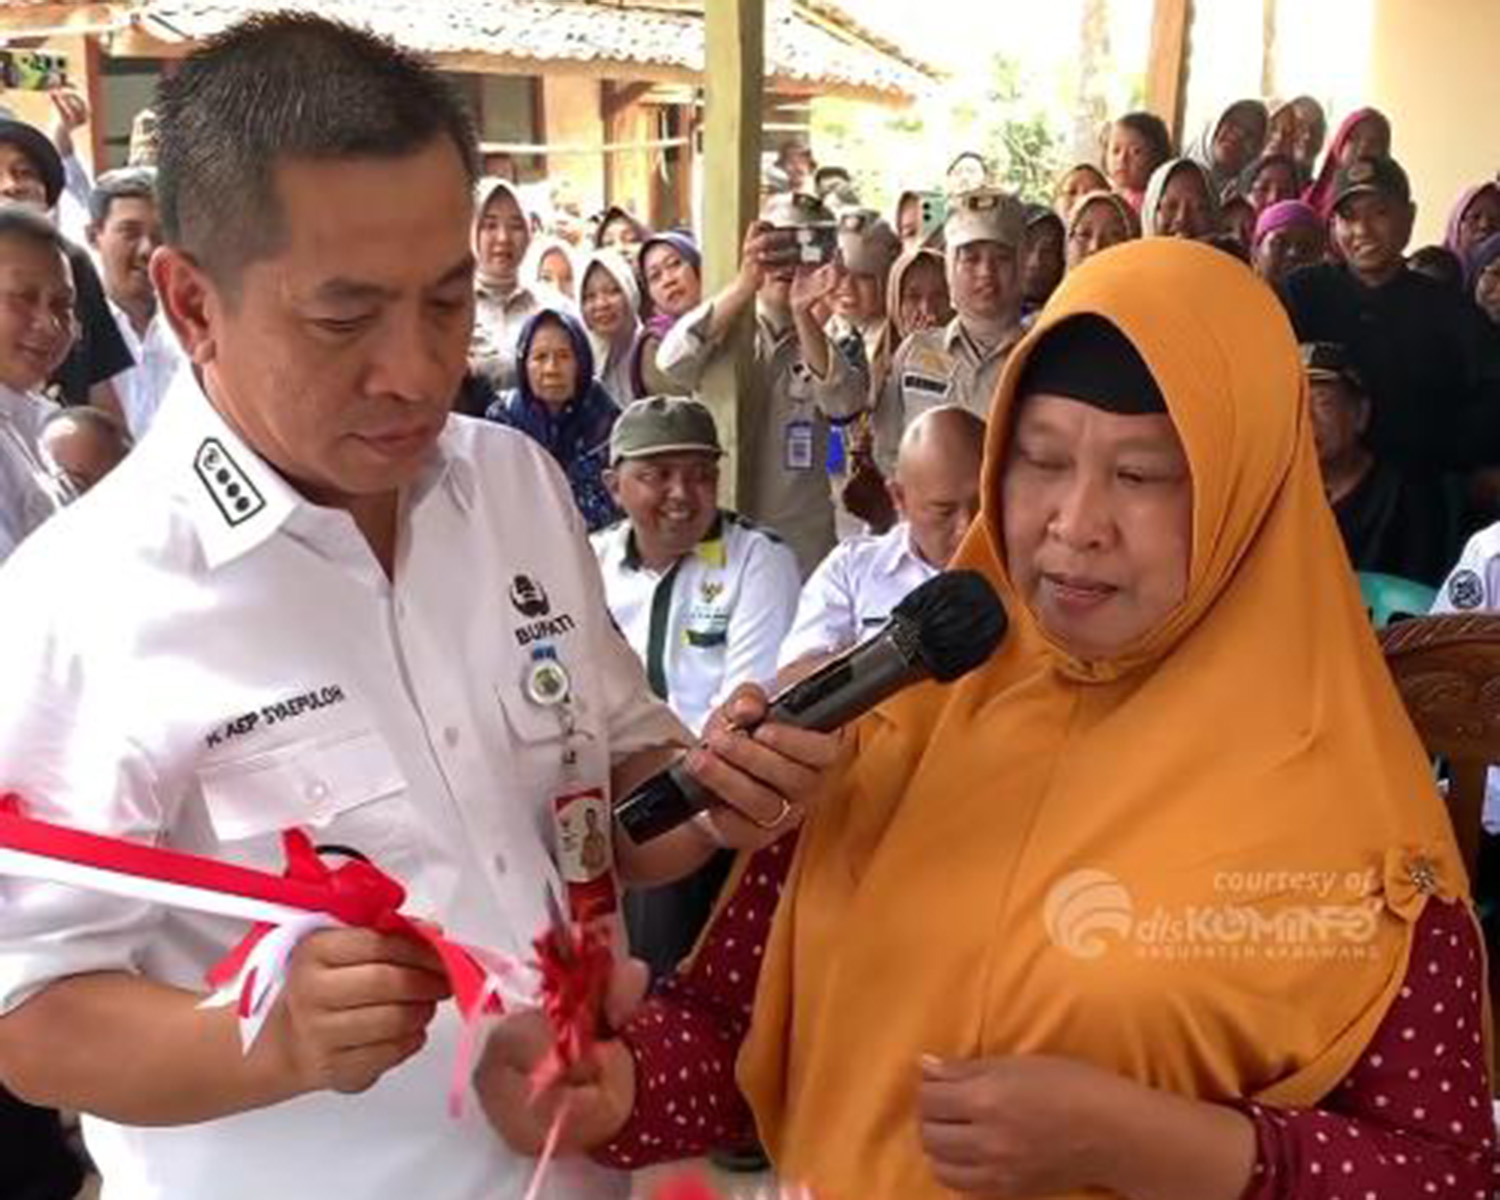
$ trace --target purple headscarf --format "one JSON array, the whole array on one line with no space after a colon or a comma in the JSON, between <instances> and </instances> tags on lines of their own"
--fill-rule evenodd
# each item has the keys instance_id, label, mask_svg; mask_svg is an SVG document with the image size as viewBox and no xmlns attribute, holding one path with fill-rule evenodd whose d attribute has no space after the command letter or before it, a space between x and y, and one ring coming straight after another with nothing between
<instances>
[{"instance_id":1,"label":"purple headscarf","mask_svg":"<svg viewBox=\"0 0 1500 1200\"><path fill-rule=\"evenodd\" d=\"M1304 227L1326 233L1326 224L1312 206L1300 200L1286 200L1270 205L1261 212L1256 223L1253 238L1253 246L1258 247L1266 237L1278 230L1289 227Z\"/></svg>"},{"instance_id":2,"label":"purple headscarf","mask_svg":"<svg viewBox=\"0 0 1500 1200\"><path fill-rule=\"evenodd\" d=\"M1500 232L1490 236L1480 243L1468 258L1465 264L1465 287L1471 297L1480 276L1485 270L1500 259Z\"/></svg>"},{"instance_id":3,"label":"purple headscarf","mask_svg":"<svg viewBox=\"0 0 1500 1200\"><path fill-rule=\"evenodd\" d=\"M1464 255L1459 243L1462 220L1470 207L1481 195L1492 193L1500 197L1500 185L1493 181L1487 181L1465 188L1451 212L1447 225L1445 245L1462 259Z\"/></svg>"},{"instance_id":4,"label":"purple headscarf","mask_svg":"<svg viewBox=\"0 0 1500 1200\"><path fill-rule=\"evenodd\" d=\"M659 339L664 338L676 323L677 318L665 313L655 312L649 297L649 288L646 281L646 261L651 250L658 245L664 245L672 249L701 275L701 252L695 240L686 232L673 230L654 234L642 244L638 260L641 282L641 291L646 309L651 310L644 322L645 332Z\"/></svg>"}]
</instances>

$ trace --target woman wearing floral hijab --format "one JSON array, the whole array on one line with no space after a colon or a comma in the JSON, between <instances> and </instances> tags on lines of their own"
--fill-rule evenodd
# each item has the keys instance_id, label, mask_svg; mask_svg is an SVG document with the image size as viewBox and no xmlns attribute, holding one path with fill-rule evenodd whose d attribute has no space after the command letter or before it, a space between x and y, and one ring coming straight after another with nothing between
<instances>
[{"instance_id":1,"label":"woman wearing floral hijab","mask_svg":"<svg viewBox=\"0 0 1500 1200\"><path fill-rule=\"evenodd\" d=\"M535 1148L567 1092L566 1139L628 1167L689 1152L746 1120L731 1063L779 1174L832 1198L942 1200L953 1195L1161 1200L1328 1200L1345 1197L1489 1196L1495 1167L1481 942L1448 814L1373 636L1322 488L1298 349L1274 293L1222 253L1193 243L1145 240L1102 253L1071 275L1007 365L990 418L981 513L952 566L987 576L1010 612L1009 637L986 665L952 685L925 684L898 694L854 727L848 758L801 831L746 860L693 962L604 1046L596 1081L528 1101L526 1056L505 1058L536 1021L504 1028L479 1085L488 1112L513 1144Z\"/></svg>"}]
</instances>

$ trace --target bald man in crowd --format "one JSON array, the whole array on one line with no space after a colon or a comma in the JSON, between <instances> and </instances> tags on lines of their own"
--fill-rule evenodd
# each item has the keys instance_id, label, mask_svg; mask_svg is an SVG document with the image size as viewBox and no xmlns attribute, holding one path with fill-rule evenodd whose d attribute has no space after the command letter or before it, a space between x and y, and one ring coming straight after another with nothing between
<instances>
[{"instance_id":1,"label":"bald man in crowd","mask_svg":"<svg viewBox=\"0 0 1500 1200\"><path fill-rule=\"evenodd\" d=\"M782 683L795 678L869 635L885 623L895 605L913 589L947 567L977 512L986 423L974 413L958 405L946 405L927 410L909 425L900 443L894 477L888 487L901 520L884 535L855 537L840 544L822 562L804 586L793 627L783 643L779 659Z\"/></svg>"},{"instance_id":2,"label":"bald man in crowd","mask_svg":"<svg viewBox=\"0 0 1500 1200\"><path fill-rule=\"evenodd\" d=\"M93 407L62 408L51 414L43 426L40 437L41 457L55 477L63 479L74 496L80 496L90 490L124 459L133 443L125 423L112 413Z\"/></svg>"}]
</instances>

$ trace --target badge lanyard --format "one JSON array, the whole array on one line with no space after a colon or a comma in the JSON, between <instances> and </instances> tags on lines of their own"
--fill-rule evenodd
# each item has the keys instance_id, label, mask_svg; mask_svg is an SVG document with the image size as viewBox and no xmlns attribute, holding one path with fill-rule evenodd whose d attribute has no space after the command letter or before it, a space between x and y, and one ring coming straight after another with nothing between
<instances>
[{"instance_id":1,"label":"badge lanyard","mask_svg":"<svg viewBox=\"0 0 1500 1200\"><path fill-rule=\"evenodd\" d=\"M615 881L611 815L607 787L583 780L580 769L580 740L571 679L552 645L544 643L533 647L523 686L528 701L557 715L561 734L560 783L551 804L558 868L567 892L570 912L575 920L588 921L613 914L618 908L618 892Z\"/></svg>"}]
</instances>

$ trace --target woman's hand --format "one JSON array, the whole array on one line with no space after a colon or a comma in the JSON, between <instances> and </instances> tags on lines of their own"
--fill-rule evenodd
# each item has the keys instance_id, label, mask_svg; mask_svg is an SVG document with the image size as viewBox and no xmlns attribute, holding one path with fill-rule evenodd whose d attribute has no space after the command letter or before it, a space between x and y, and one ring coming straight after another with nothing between
<instances>
[{"instance_id":1,"label":"woman's hand","mask_svg":"<svg viewBox=\"0 0 1500 1200\"><path fill-rule=\"evenodd\" d=\"M840 733L819 733L767 719L770 700L763 689L748 683L737 688L706 722L702 744L687 755L687 772L719 802L699 815L699 825L719 846L742 850L757 850L778 840L800 824L808 805L814 800L842 756L844 744Z\"/></svg>"},{"instance_id":2,"label":"woman's hand","mask_svg":"<svg viewBox=\"0 0 1500 1200\"><path fill-rule=\"evenodd\" d=\"M560 1082L534 1096L530 1077L552 1048L553 1034L546 1017L538 1011L517 1012L502 1019L490 1035L474 1078L475 1091L493 1128L518 1154L539 1155L558 1110L567 1105L558 1147L560 1153L586 1153L610 1142L627 1123L635 1103L635 1062L628 1048L619 1040L599 1041L591 1061L579 1064ZM629 958L616 965L605 1004L605 1022L614 1030L626 1023L643 998L648 984L645 964Z\"/></svg>"},{"instance_id":3,"label":"woman's hand","mask_svg":"<svg viewBox=\"0 0 1500 1200\"><path fill-rule=\"evenodd\" d=\"M1120 1077L1080 1061L1058 1057L1024 1056L968 1060L940 1060L924 1055L918 1101L921 1141L937 1181L958 1192L991 1197L1024 1197L1074 1191L1103 1183L1111 1173L1114 1139L1109 1115L1125 1090L1146 1090Z\"/></svg>"},{"instance_id":4,"label":"woman's hand","mask_svg":"<svg viewBox=\"0 0 1500 1200\"><path fill-rule=\"evenodd\" d=\"M1136 1200L1233 1200L1245 1194L1256 1158L1256 1135L1250 1118L1232 1108L1154 1089L1079 1060L1038 1055L975 1060L922 1059L918 1101L921 1139L937 1181L956 1191L993 1198L1026 1197L1097 1188Z\"/></svg>"}]
</instances>

